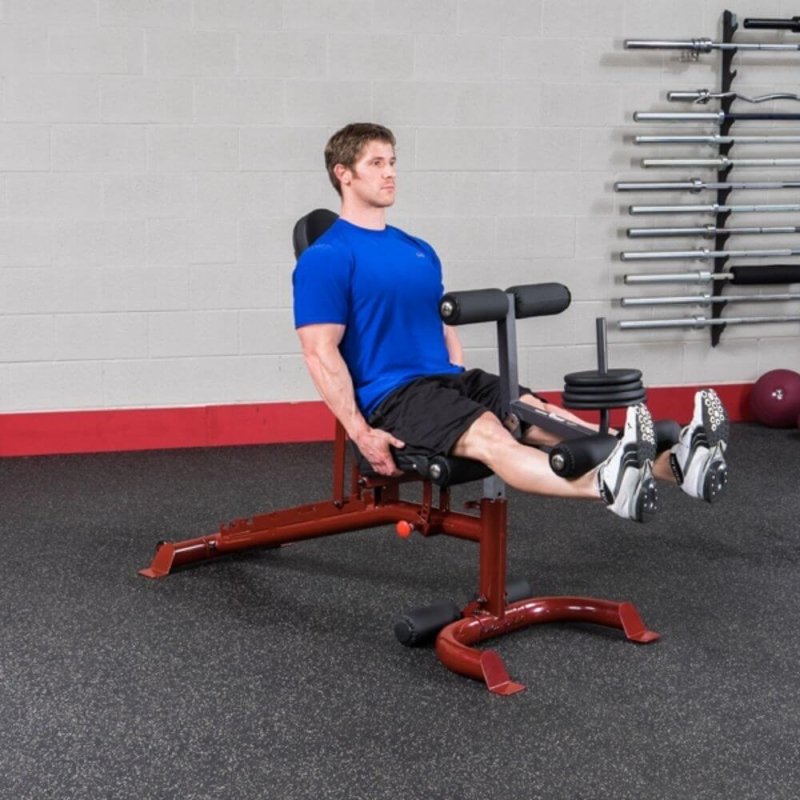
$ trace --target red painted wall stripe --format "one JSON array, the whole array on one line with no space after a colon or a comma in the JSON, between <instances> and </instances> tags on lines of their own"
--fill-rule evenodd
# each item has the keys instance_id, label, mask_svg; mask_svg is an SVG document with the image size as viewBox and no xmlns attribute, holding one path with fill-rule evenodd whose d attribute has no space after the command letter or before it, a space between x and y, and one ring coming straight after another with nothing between
<instances>
[{"instance_id":1,"label":"red painted wall stripe","mask_svg":"<svg viewBox=\"0 0 800 800\"><path fill-rule=\"evenodd\" d=\"M251 404L161 409L124 409L0 414L0 457L79 453L88 453L198 447L325 441L333 439L334 423L332 415L321 402L300 402L296 403ZM655 419L672 418L684 423L691 415L692 398L697 387L661 387L648 390L648 404ZM715 386L733 421L749 420L748 400L751 384L727 384ZM544 392L543 396L553 402L560 402L560 392ZM612 423L619 425L623 411L612 414ZM587 419L597 419L597 414L584 414Z\"/></svg>"},{"instance_id":2,"label":"red painted wall stripe","mask_svg":"<svg viewBox=\"0 0 800 800\"><path fill-rule=\"evenodd\" d=\"M10 456L121 451L314 441L333 439L334 421L332 416L320 401L299 403L255 404L180 408L47 412L0 415L0 456Z\"/></svg>"}]
</instances>

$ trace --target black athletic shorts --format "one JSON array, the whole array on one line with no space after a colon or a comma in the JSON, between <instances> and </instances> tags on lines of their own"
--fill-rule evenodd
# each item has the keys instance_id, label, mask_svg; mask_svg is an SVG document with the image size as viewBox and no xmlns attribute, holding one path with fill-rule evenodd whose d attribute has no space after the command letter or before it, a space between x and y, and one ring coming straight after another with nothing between
<instances>
[{"instance_id":1,"label":"black athletic shorts","mask_svg":"<svg viewBox=\"0 0 800 800\"><path fill-rule=\"evenodd\" d=\"M498 377L477 368L461 373L434 375L414 380L391 393L379 405L368 421L371 426L388 431L406 444L401 453L410 456L419 455L428 458L438 455L449 455L456 442L475 420L488 410L501 418L500 381ZM520 386L520 394L531 393L529 389Z\"/></svg>"}]
</instances>

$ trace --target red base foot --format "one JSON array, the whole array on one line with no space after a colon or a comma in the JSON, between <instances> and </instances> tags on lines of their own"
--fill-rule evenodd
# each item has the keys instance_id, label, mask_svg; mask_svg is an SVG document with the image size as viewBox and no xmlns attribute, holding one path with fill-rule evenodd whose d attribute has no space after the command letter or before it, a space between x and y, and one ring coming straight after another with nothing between
<instances>
[{"instance_id":1,"label":"red base foot","mask_svg":"<svg viewBox=\"0 0 800 800\"><path fill-rule=\"evenodd\" d=\"M510 695L525 690L526 686L511 681L501 658L493 651L483 651L480 655L480 665L483 679L490 692L502 695Z\"/></svg>"},{"instance_id":2,"label":"red base foot","mask_svg":"<svg viewBox=\"0 0 800 800\"><path fill-rule=\"evenodd\" d=\"M484 682L489 690L495 694L508 695L521 691L526 687L511 680L500 657L494 651L481 651L471 645L534 624L559 621L572 621L587 622L621 629L629 640L639 643L649 643L657 640L660 634L647 629L633 604L626 602L619 603L593 598L571 597L547 597L522 600L507 607L501 617L484 614L466 617L450 624L440 631L436 645L437 655L444 665L453 671Z\"/></svg>"}]
</instances>

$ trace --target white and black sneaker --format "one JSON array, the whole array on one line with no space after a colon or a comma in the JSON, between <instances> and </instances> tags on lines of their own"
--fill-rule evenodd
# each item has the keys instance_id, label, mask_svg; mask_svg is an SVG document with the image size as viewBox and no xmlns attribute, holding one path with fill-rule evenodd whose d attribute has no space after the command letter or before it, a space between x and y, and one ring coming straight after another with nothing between
<instances>
[{"instance_id":1,"label":"white and black sneaker","mask_svg":"<svg viewBox=\"0 0 800 800\"><path fill-rule=\"evenodd\" d=\"M597 475L599 491L609 510L621 517L645 523L656 513L658 506L657 488L652 473L652 462L656 454L656 444L654 427L649 411L643 403L628 408L625 425L620 438L609 456L599 467Z\"/></svg>"},{"instance_id":2,"label":"white and black sneaker","mask_svg":"<svg viewBox=\"0 0 800 800\"><path fill-rule=\"evenodd\" d=\"M724 407L714 389L705 389L696 392L692 420L681 432L678 442L670 450L670 464L674 475L682 490L692 497L714 503L727 485L727 467L725 455L729 433L728 418Z\"/></svg>"}]
</instances>

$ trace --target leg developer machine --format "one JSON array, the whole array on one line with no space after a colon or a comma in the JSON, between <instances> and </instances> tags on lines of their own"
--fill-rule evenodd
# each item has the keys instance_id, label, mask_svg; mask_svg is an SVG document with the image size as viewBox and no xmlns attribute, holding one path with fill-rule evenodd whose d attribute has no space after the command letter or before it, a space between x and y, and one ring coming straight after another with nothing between
<instances>
[{"instance_id":1,"label":"leg developer machine","mask_svg":"<svg viewBox=\"0 0 800 800\"><path fill-rule=\"evenodd\" d=\"M560 621L588 622L620 629L628 640L640 643L654 642L660 635L648 629L632 603L577 596L532 597L527 582L506 583L507 503L503 483L481 463L443 455L407 464L399 453L396 460L403 474L397 477L376 476L359 466L359 459L348 459L348 442L343 427L336 423L332 496L328 500L229 522L216 533L182 541L159 543L150 565L139 573L152 579L167 576L174 568L251 548L269 548L313 538L393 524L402 538L412 534L452 536L478 544L479 576L477 595L464 607L443 603L418 609L399 618L394 630L399 641L410 646L436 639L436 654L444 665L455 672L484 682L491 693L511 695L526 688L511 679L498 653L475 646L485 640L537 623ZM512 287L505 291L493 289L449 293L440 302L440 316L450 326L492 321L497 325L500 372L506 418L518 437L524 425L535 425L563 437L562 443L549 452L553 471L565 477L580 475L609 455L615 440L608 432L608 408L638 403L645 397L638 370L606 370L604 340L598 340L599 370L568 375L567 388L573 407L601 409L601 432L539 410L519 400L515 320L560 313L570 305L569 289L555 282ZM337 218L331 211L317 210L298 221L294 236L296 252L301 252ZM469 513L450 509L450 486L482 479L482 499L468 504ZM416 502L400 499L400 485L414 482L420 486L421 498ZM660 448L676 441L677 424L658 430Z\"/></svg>"}]
</instances>

